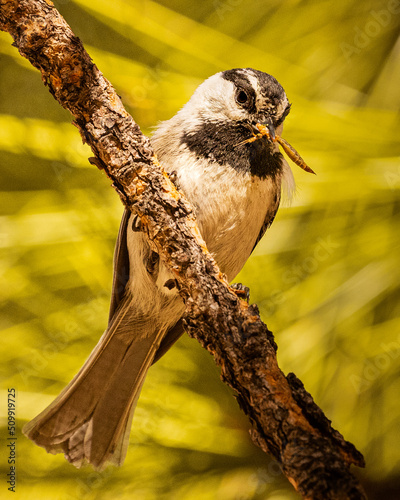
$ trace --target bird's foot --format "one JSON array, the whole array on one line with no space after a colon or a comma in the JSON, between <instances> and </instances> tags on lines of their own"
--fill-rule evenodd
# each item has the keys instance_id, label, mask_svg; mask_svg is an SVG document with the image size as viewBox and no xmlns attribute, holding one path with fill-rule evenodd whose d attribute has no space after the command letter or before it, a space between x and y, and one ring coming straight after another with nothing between
<instances>
[{"instance_id":1,"label":"bird's foot","mask_svg":"<svg viewBox=\"0 0 400 500\"><path fill-rule=\"evenodd\" d=\"M243 300L246 300L247 303L249 303L250 297L250 289L241 283L234 283L229 286L238 297L239 298Z\"/></svg>"}]
</instances>

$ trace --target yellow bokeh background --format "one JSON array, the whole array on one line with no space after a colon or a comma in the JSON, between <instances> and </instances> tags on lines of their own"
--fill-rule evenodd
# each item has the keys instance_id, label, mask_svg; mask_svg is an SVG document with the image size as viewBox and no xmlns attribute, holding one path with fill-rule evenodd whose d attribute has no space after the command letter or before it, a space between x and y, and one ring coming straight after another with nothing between
<instances>
[{"instance_id":1,"label":"yellow bokeh background","mask_svg":"<svg viewBox=\"0 0 400 500\"><path fill-rule=\"evenodd\" d=\"M279 1L207 0L201 2L129 0L61 0L55 4L147 135L159 121L170 118L189 98L198 84L215 72L236 67L252 67L273 74L285 89L292 105L283 135L318 174L314 177L293 166L298 190L293 201L280 209L277 218L237 279L251 288L251 298L277 339L279 362L285 373L294 371L336 427L366 457L366 470L356 470L371 499L400 499L400 268L399 264L400 152L400 0ZM210 355L186 335L150 370L134 419L127 459L123 467L98 473L86 468L76 470L60 456L49 455L21 436L22 425L45 407L75 374L102 333L107 322L112 273L112 252L123 208L108 179L86 160L92 153L83 145L69 114L54 101L42 83L39 72L18 54L9 35L0 31L0 164L1 386L0 390L2 498L64 500L80 499L189 500L289 500L299 498L276 465L250 442L247 420L238 407L230 390L219 381L219 371ZM17 493L7 491L7 391L11 386L17 390Z\"/></svg>"}]
</instances>

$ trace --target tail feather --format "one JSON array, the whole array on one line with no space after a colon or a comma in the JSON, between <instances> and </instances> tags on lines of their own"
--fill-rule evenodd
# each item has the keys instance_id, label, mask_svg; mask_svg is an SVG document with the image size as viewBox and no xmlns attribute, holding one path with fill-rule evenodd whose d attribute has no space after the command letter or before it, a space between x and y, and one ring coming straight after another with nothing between
<instances>
[{"instance_id":1,"label":"tail feather","mask_svg":"<svg viewBox=\"0 0 400 500\"><path fill-rule=\"evenodd\" d=\"M64 453L66 458L77 467L89 463L100 470L108 463L121 464L125 458L133 413L148 369L151 365L165 330L160 330L155 321L150 319L145 323L140 323L140 332L135 326L135 322L129 321L130 328L126 328L126 322L122 321L129 312L129 300L125 300L106 331L80 371L53 403L23 428L25 435L51 453Z\"/></svg>"},{"instance_id":2,"label":"tail feather","mask_svg":"<svg viewBox=\"0 0 400 500\"><path fill-rule=\"evenodd\" d=\"M65 441L64 454L68 457L68 461L73 464L77 467L80 468L85 461L85 437L91 435L91 430L89 429L90 421L88 421L79 428L78 428L76 432L69 437L68 441Z\"/></svg>"},{"instance_id":3,"label":"tail feather","mask_svg":"<svg viewBox=\"0 0 400 500\"><path fill-rule=\"evenodd\" d=\"M131 419L147 372L153 361L159 343L154 339L146 338L128 349L123 360L116 373L112 378L104 394L95 409L91 420L92 424L91 449L90 461L100 467L107 457L113 456L118 465L124 460L128 442L124 443L125 435L129 439L128 423ZM137 359L141 359L141 365L137 366ZM135 377L131 372L136 370Z\"/></svg>"}]
</instances>

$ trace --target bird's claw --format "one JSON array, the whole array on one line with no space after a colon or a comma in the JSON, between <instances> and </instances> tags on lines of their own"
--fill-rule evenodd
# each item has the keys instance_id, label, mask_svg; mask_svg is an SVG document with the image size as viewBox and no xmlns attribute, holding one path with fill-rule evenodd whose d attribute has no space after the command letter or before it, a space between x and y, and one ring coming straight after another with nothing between
<instances>
[{"instance_id":1,"label":"bird's claw","mask_svg":"<svg viewBox=\"0 0 400 500\"><path fill-rule=\"evenodd\" d=\"M238 297L239 298L243 300L247 300L246 301L248 304L250 300L250 289L246 286L241 283L234 283L229 286Z\"/></svg>"}]
</instances>

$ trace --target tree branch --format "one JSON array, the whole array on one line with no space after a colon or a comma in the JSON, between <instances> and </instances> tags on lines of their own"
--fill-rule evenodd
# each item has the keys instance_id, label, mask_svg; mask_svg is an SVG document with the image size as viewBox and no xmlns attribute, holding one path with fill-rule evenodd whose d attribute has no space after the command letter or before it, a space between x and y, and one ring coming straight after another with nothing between
<instances>
[{"instance_id":1,"label":"tree branch","mask_svg":"<svg viewBox=\"0 0 400 500\"><path fill-rule=\"evenodd\" d=\"M251 435L255 443L275 458L294 487L307 499L364 499L365 495L357 480L349 470L351 464L364 466L363 456L336 431L294 374L283 375L276 361L276 345L272 334L261 320L256 305L250 306L235 295L209 253L196 225L193 209L181 193L177 191L155 157L149 139L142 134L138 126L124 108L118 95L93 62L65 21L49 1L43 0L0 0L0 29L10 33L19 52L41 71L43 81L57 101L71 113L84 141L89 144L95 156L90 160L110 177L124 205L139 216L151 244L174 274L186 307L184 320L187 333L196 339L212 354L222 370L222 379L236 391L240 406L249 417L252 425Z\"/></svg>"}]
</instances>

